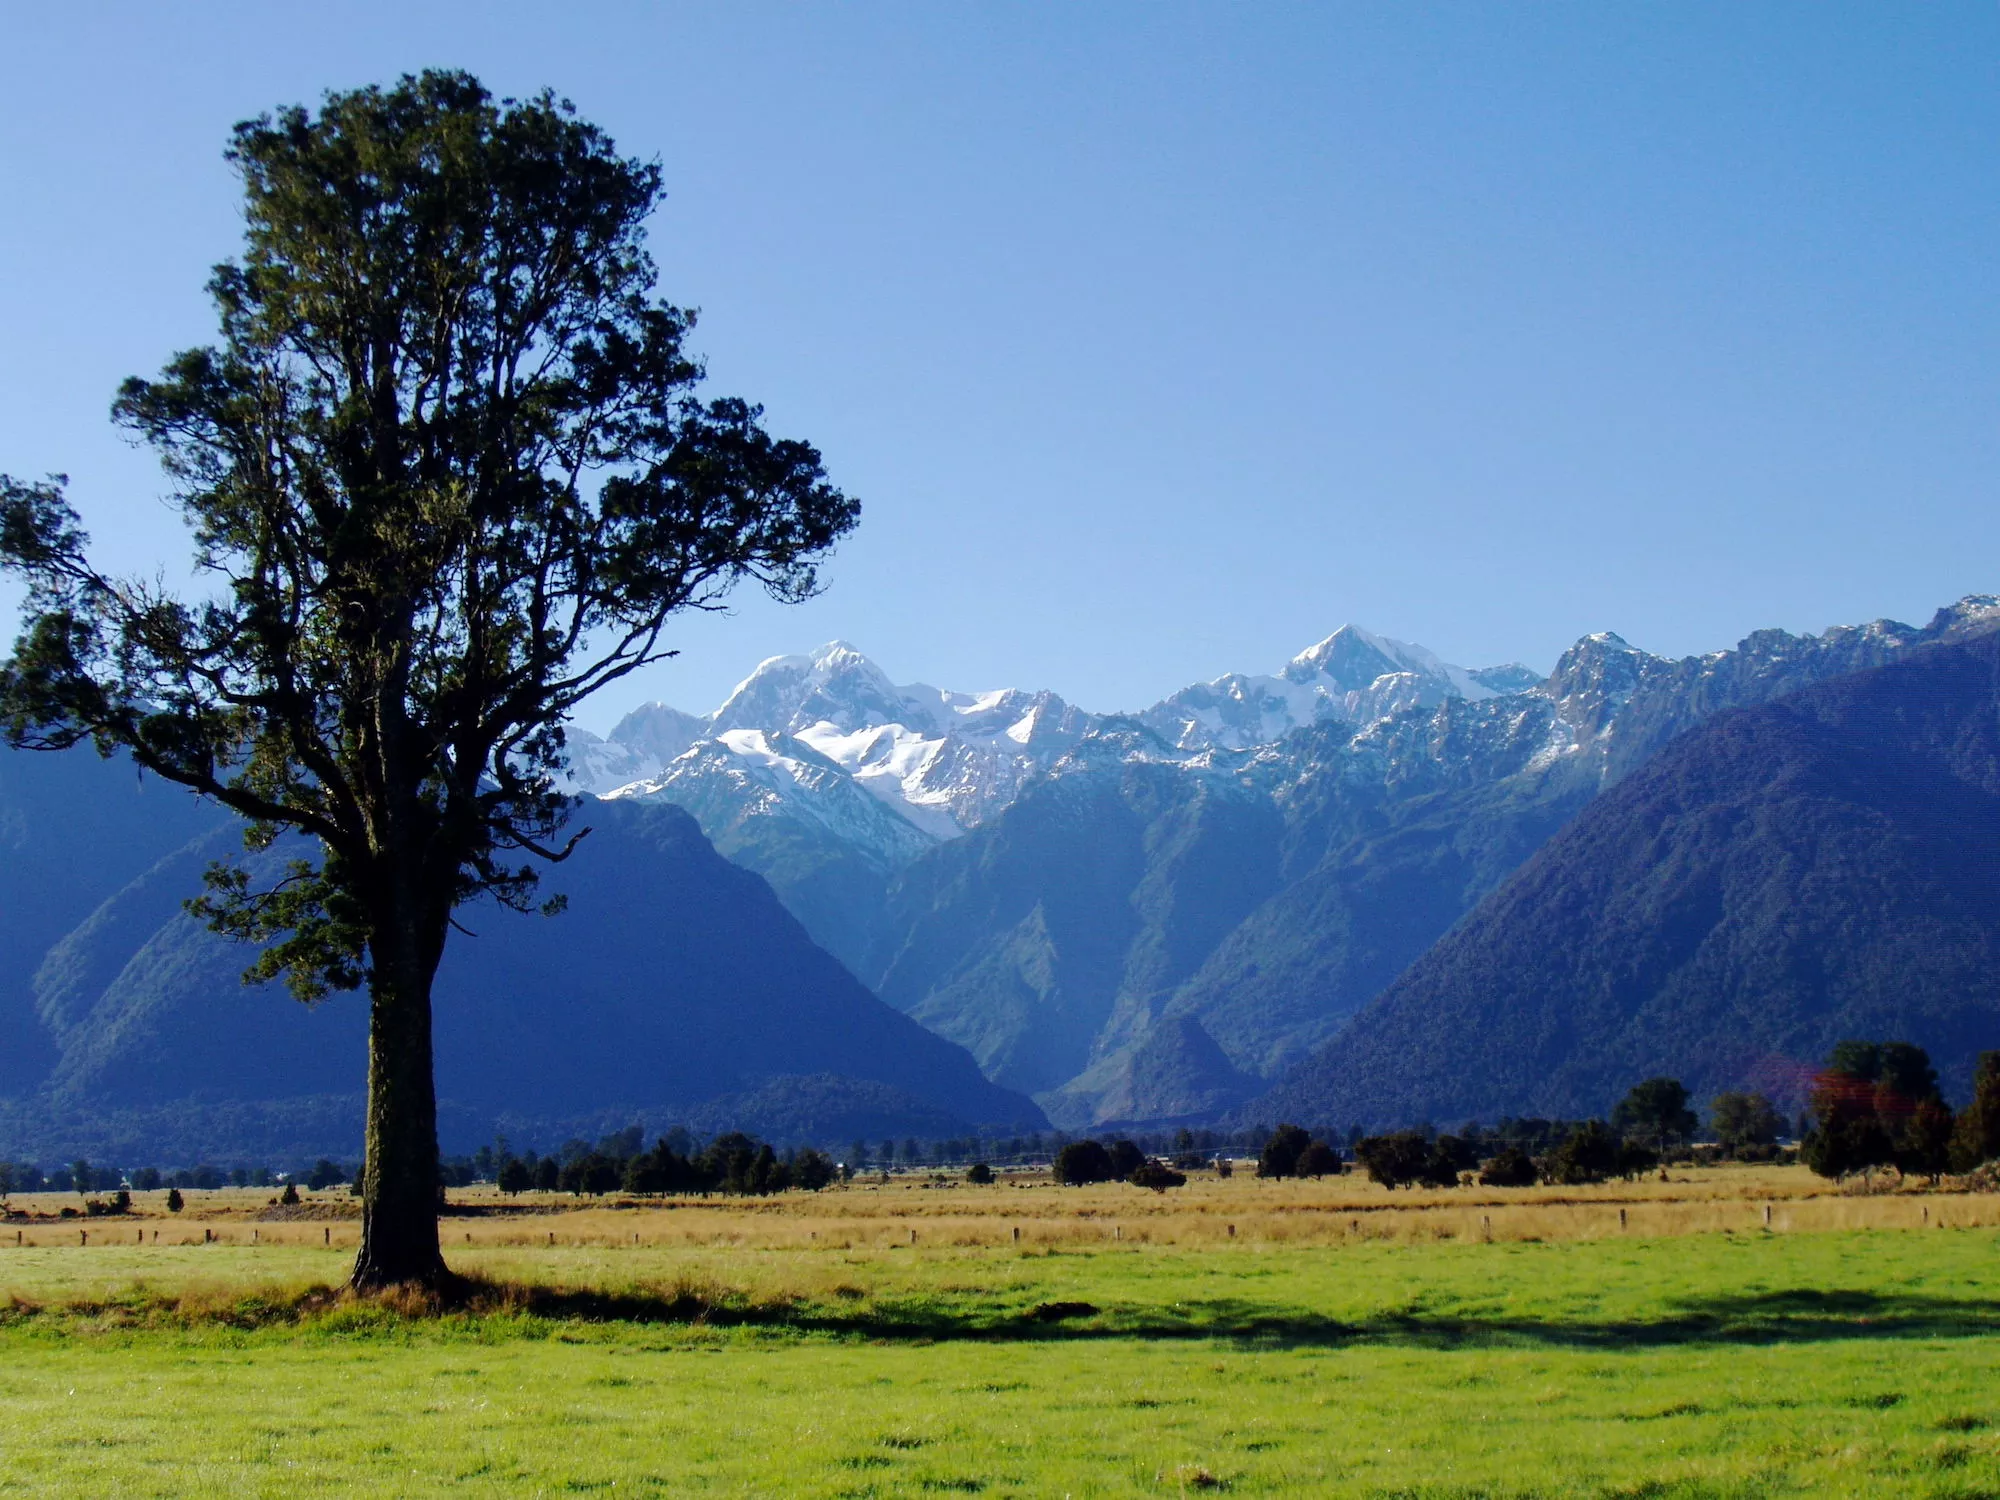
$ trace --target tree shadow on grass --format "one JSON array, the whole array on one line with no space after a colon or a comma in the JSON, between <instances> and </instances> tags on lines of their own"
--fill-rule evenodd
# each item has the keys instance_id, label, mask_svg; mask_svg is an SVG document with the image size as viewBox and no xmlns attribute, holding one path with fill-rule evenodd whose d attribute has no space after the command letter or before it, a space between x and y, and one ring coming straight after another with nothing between
<instances>
[{"instance_id":1,"label":"tree shadow on grass","mask_svg":"<svg viewBox=\"0 0 2000 1500\"><path fill-rule=\"evenodd\" d=\"M1547 1348L1606 1351L1685 1346L1973 1338L2000 1335L2000 1301L1857 1289L1798 1289L1669 1300L1656 1317L1622 1319L1482 1315L1406 1308L1351 1320L1244 1299L1192 1300L1173 1305L1046 1303L1025 1309L992 1301L858 1298L846 1304L797 1297L760 1300L700 1283L605 1289L459 1278L442 1294L406 1289L363 1297L332 1287L256 1292L202 1302L137 1289L105 1301L38 1307L12 1299L0 1308L0 1327L47 1317L90 1326L165 1327L223 1324L240 1329L313 1326L329 1332L365 1333L409 1320L438 1319L759 1330L882 1343L1068 1343L1118 1340L1216 1342L1261 1349L1382 1347L1416 1349Z\"/></svg>"},{"instance_id":2,"label":"tree shadow on grass","mask_svg":"<svg viewBox=\"0 0 2000 1500\"><path fill-rule=\"evenodd\" d=\"M1544 1318L1394 1311L1352 1321L1235 1299L1194 1300L1174 1309L1110 1307L1074 1320L1044 1320L1034 1314L955 1314L946 1308L874 1306L826 1315L815 1309L796 1309L763 1321L800 1330L893 1342L926 1341L1060 1342L1102 1340L1208 1340L1265 1348L1343 1348L1364 1346L1433 1349L1548 1347L1599 1351L1690 1345L1757 1345L1792 1342L1969 1338L2000 1335L2000 1302L1857 1290L1799 1290L1670 1301L1659 1317L1630 1319Z\"/></svg>"}]
</instances>

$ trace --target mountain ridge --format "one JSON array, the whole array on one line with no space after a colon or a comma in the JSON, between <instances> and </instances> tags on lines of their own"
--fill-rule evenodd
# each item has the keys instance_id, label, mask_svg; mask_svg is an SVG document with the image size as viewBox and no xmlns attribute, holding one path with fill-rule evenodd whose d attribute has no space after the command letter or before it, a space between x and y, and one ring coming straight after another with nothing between
<instances>
[{"instance_id":1,"label":"mountain ridge","mask_svg":"<svg viewBox=\"0 0 2000 1500\"><path fill-rule=\"evenodd\" d=\"M1584 810L1332 1039L1242 1112L1378 1125L1526 1113L1569 1115L1602 1112L1635 1077L1679 1075L1702 1097L1725 1088L1760 1087L1789 1098L1834 1043L1848 1036L1893 1036L1929 1047L1948 1083L1962 1093L1975 1055L2000 1036L2000 889L1989 851L2000 844L2000 634L1937 640L1897 660L1717 715L1681 736Z\"/></svg>"}]
</instances>

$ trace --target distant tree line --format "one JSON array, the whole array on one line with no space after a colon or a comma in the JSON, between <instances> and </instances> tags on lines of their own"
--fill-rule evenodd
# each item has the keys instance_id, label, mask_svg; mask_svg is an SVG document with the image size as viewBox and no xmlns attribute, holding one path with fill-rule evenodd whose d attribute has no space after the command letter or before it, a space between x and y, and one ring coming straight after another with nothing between
<instances>
[{"instance_id":1,"label":"distant tree line","mask_svg":"<svg viewBox=\"0 0 2000 1500\"><path fill-rule=\"evenodd\" d=\"M1773 1160L1787 1137L1797 1138L1800 1158L1816 1172L1835 1179L1887 1169L1933 1179L2000 1161L2000 1050L1982 1053L1966 1108L1954 1112L1940 1092L1936 1071L1922 1048L1903 1042L1842 1042L1815 1076L1804 1112L1794 1123L1762 1092L1724 1092L1710 1100L1706 1142L1688 1092L1678 1080L1654 1077L1635 1086L1606 1119L1511 1118L1443 1133L1430 1126L1385 1133L1254 1124L1238 1130L1180 1128L1080 1137L1063 1131L853 1142L838 1158L815 1146L783 1148L736 1131L701 1144L682 1126L646 1145L638 1125L591 1142L572 1138L546 1155L513 1152L504 1138L473 1153L440 1158L438 1176L445 1187L494 1182L505 1192L762 1194L795 1187L813 1190L860 1171L983 1168L988 1181L995 1166L1049 1167L1061 1183L1132 1181L1160 1189L1184 1183L1187 1170L1213 1167L1226 1175L1231 1156L1255 1155L1260 1178L1325 1178L1358 1167L1389 1186L1449 1187L1471 1180L1488 1186L1573 1185L1639 1175L1673 1159ZM0 1201L15 1193L191 1190L302 1185L316 1191L353 1182L359 1166L322 1158L286 1170L263 1165L116 1168L80 1161L52 1166L0 1160Z\"/></svg>"},{"instance_id":2,"label":"distant tree line","mask_svg":"<svg viewBox=\"0 0 2000 1500\"><path fill-rule=\"evenodd\" d=\"M841 1177L844 1169L816 1147L797 1147L780 1154L773 1145L740 1132L724 1133L698 1149L684 1130L676 1130L645 1149L637 1127L606 1137L595 1145L574 1139L550 1156L514 1155L503 1145L491 1156L495 1181L502 1192L557 1191L596 1196L617 1192L641 1196L702 1194L765 1195L793 1188L817 1192Z\"/></svg>"},{"instance_id":3,"label":"distant tree line","mask_svg":"<svg viewBox=\"0 0 2000 1500\"><path fill-rule=\"evenodd\" d=\"M266 1166L225 1168L210 1164L168 1171L152 1166L129 1168L95 1166L84 1159L46 1170L32 1162L0 1161L0 1200L17 1193L74 1192L78 1194L155 1191L159 1189L213 1191L228 1187L274 1187L301 1184L317 1190L349 1183L354 1170L323 1157L308 1167L282 1170Z\"/></svg>"},{"instance_id":4,"label":"distant tree line","mask_svg":"<svg viewBox=\"0 0 2000 1500\"><path fill-rule=\"evenodd\" d=\"M1447 1188L1474 1181L1485 1186L1578 1185L1639 1176L1677 1155L1692 1159L1700 1124L1681 1081L1658 1076L1634 1086L1606 1120L1505 1119L1491 1129L1473 1123L1452 1135L1428 1127L1371 1135L1354 1128L1348 1142L1355 1163L1383 1186ZM1902 1174L1939 1180L1946 1172L1968 1173L2000 1159L2000 1051L1981 1054L1970 1103L1955 1114L1941 1095L1935 1070L1924 1050L1909 1043L1851 1041L1840 1044L1815 1078L1798 1130L1800 1158L1818 1174L1835 1178L1892 1167ZM1725 1092L1710 1101L1711 1145L1700 1148L1713 1158L1754 1161L1775 1159L1789 1124L1772 1100L1759 1092ZM1257 1175L1272 1178L1334 1175L1345 1168L1339 1148L1297 1125L1281 1124L1263 1141Z\"/></svg>"}]
</instances>

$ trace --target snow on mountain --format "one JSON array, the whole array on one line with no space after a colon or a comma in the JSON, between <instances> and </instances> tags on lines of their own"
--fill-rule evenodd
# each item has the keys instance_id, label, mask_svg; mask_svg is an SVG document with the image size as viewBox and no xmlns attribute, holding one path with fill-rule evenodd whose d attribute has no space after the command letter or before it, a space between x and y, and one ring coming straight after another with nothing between
<instances>
[{"instance_id":1,"label":"snow on mountain","mask_svg":"<svg viewBox=\"0 0 2000 1500\"><path fill-rule=\"evenodd\" d=\"M718 753L754 762L758 796L813 799L829 794L825 776L800 774L772 780L771 736L781 737L810 753L812 764L842 775L929 842L957 835L1011 802L1024 780L1046 768L1099 722L1051 693L1008 690L971 694L892 682L880 668L845 642L832 642L809 654L769 658L742 681L715 712L701 719L655 703L628 715L607 739L571 730L571 784L593 794L677 798L694 778L719 772Z\"/></svg>"},{"instance_id":2,"label":"snow on mountain","mask_svg":"<svg viewBox=\"0 0 2000 1500\"><path fill-rule=\"evenodd\" d=\"M1232 674L1184 689L1141 714L1139 719L1177 747L1246 749L1274 742L1298 727L1338 719L1362 728L1392 714L1454 698L1476 701L1535 686L1541 679L1518 664L1472 671L1444 662L1426 649L1347 625L1291 660L1275 676Z\"/></svg>"},{"instance_id":3,"label":"snow on mountain","mask_svg":"<svg viewBox=\"0 0 2000 1500\"><path fill-rule=\"evenodd\" d=\"M571 783L579 792L672 801L693 810L711 834L744 816L791 814L858 846L873 863L895 865L934 843L978 826L1012 803L1029 778L1053 770L1090 738L1123 721L1087 712L1051 693L1006 689L973 694L893 681L872 660L837 640L810 653L765 659L708 717L697 717L656 702L629 713L606 738L570 731ZM1398 711L1457 698L1480 700L1513 688L1513 675L1539 682L1523 667L1467 672L1422 648L1346 626L1267 677L1235 674L1186 689L1137 718L1181 755L1267 745L1301 726L1336 718L1362 727ZM1106 753L1140 754L1121 740ZM876 806L864 811L851 794L858 791Z\"/></svg>"},{"instance_id":4,"label":"snow on mountain","mask_svg":"<svg viewBox=\"0 0 2000 1500\"><path fill-rule=\"evenodd\" d=\"M684 807L705 825L721 827L750 818L782 816L812 824L873 861L885 872L899 868L943 836L901 813L802 738L762 729L727 729L684 750L657 775L629 783L607 794L610 799L670 802Z\"/></svg>"}]
</instances>

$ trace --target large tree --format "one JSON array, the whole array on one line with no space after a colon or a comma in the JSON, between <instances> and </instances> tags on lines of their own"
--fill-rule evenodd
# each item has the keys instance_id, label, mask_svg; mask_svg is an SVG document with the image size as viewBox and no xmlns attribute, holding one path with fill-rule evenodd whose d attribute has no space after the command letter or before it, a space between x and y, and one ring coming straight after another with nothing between
<instances>
[{"instance_id":1,"label":"large tree","mask_svg":"<svg viewBox=\"0 0 2000 1500\"><path fill-rule=\"evenodd\" d=\"M757 406L696 396L702 369L685 347L693 315L657 299L642 227L662 195L658 165L619 156L607 136L551 96L497 101L470 75L433 72L239 124L227 153L245 185L246 249L212 276L221 341L176 356L158 379L126 382L114 416L159 452L211 586L191 597L97 571L61 482L0 482L0 562L27 581L25 629L0 675L0 725L13 745L60 750L89 740L248 818L249 860L214 869L196 908L219 931L261 945L248 978L284 978L300 1000L365 985L371 1015L362 1234L354 1284L441 1283L430 989L458 906L485 896L520 911L558 906L538 892L535 860L559 860L576 844L561 783L565 719L592 691L668 654L663 631L676 612L713 608L744 579L790 601L815 590L814 562L857 520L858 505L827 483L815 448L766 434Z\"/></svg>"},{"instance_id":2,"label":"large tree","mask_svg":"<svg viewBox=\"0 0 2000 1500\"><path fill-rule=\"evenodd\" d=\"M1679 1080L1656 1076L1634 1086L1613 1110L1611 1124L1622 1133L1643 1139L1663 1156L1674 1141L1690 1139L1699 1125L1695 1114L1688 1108L1689 1096L1687 1089Z\"/></svg>"}]
</instances>

